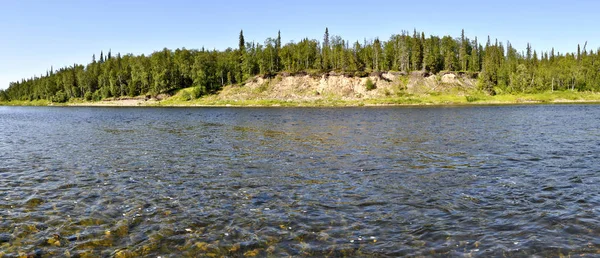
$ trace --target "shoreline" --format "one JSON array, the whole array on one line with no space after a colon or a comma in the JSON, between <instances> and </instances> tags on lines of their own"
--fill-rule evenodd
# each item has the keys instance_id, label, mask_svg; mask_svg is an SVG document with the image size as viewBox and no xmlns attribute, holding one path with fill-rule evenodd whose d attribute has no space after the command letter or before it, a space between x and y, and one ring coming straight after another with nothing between
<instances>
[{"instance_id":1,"label":"shoreline","mask_svg":"<svg viewBox=\"0 0 600 258\"><path fill-rule=\"evenodd\" d=\"M388 72L378 76L360 77L347 77L340 75L331 75L314 78L308 75L298 76L278 76L266 79L259 76L249 79L244 85L234 84L225 86L220 90L207 95L199 95L197 86L174 90L168 93L154 94L148 93L136 96L111 97L95 101L89 101L82 98L70 98L67 102L57 103L46 99L0 102L0 106L71 106L94 107L364 107L396 106L401 107L430 106L471 106L494 105L532 105L555 104L600 104L600 93L592 91L574 91L570 90L552 91L540 91L535 93L513 92L500 92L496 95L491 95L477 87L477 81L473 78L452 74L421 76L414 74L403 76ZM367 82L371 82L375 88L367 88Z\"/></svg>"},{"instance_id":2,"label":"shoreline","mask_svg":"<svg viewBox=\"0 0 600 258\"><path fill-rule=\"evenodd\" d=\"M445 102L425 101L421 100L417 102L402 102L403 99L377 99L351 100L335 99L310 101L265 99L255 100L229 100L207 101L170 101L169 99L160 101L154 100L136 100L128 99L126 100L117 100L81 102L56 103L39 101L0 102L0 106L45 106L68 107L187 107L208 108L212 107L227 108L262 107L310 107L404 107L447 107L470 106L494 106L517 105L547 105L590 104L600 104L600 99L556 99L547 101L543 100L537 100L519 99L515 101L487 100L468 102Z\"/></svg>"}]
</instances>

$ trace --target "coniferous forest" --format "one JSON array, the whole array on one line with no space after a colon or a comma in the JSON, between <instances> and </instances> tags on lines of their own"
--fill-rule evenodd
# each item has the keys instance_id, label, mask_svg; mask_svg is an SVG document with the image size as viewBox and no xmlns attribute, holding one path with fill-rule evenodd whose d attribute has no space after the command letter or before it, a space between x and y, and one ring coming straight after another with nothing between
<instances>
[{"instance_id":1,"label":"coniferous forest","mask_svg":"<svg viewBox=\"0 0 600 258\"><path fill-rule=\"evenodd\" d=\"M202 49L164 49L148 55L116 54L109 52L93 55L89 64L77 64L55 70L51 68L43 75L12 82L6 90L0 92L0 101L44 99L55 102L65 102L72 98L98 101L105 98L126 96L155 95L193 86L195 98L212 93L229 84L240 84L256 75L271 76L281 73L316 72L322 73L336 71L359 76L365 72L394 71L408 72L419 71L435 74L444 71L469 73L478 77L480 90L490 94L530 93L562 90L585 91L600 91L600 48L595 52L579 45L574 53L537 52L528 44L525 51L518 51L508 42L504 43L496 40L466 38L463 30L459 37L443 36L426 36L424 32L406 31L392 36L386 41L378 39L350 42L339 36L331 35L326 28L322 41L308 38L282 45L280 33L262 42L246 42L241 30L237 48L228 48L223 51Z\"/></svg>"}]
</instances>

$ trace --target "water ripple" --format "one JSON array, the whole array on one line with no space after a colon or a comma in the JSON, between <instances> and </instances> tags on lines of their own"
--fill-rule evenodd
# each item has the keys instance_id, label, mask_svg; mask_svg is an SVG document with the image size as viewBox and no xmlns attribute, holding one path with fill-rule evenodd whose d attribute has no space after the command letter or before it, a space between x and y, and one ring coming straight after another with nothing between
<instances>
[{"instance_id":1,"label":"water ripple","mask_svg":"<svg viewBox=\"0 0 600 258\"><path fill-rule=\"evenodd\" d=\"M140 256L183 257L210 256L480 256L543 256L596 255L600 247L600 195L597 191L599 142L598 137L599 106L589 105L557 106L461 107L451 108L407 108L213 109L0 107L0 256L24 256L44 257L67 256L135 257Z\"/></svg>"}]
</instances>

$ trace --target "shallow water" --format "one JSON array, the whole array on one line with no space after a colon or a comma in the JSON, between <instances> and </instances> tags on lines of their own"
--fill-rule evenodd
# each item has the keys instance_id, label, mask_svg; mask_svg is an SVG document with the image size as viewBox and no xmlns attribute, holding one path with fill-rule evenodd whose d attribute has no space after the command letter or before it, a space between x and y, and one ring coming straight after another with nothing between
<instances>
[{"instance_id":1,"label":"shallow water","mask_svg":"<svg viewBox=\"0 0 600 258\"><path fill-rule=\"evenodd\" d=\"M32 255L42 257L69 256L147 256L151 257L224 256L462 256L546 256L598 254L600 250L600 153L600 105L545 105L535 106L376 108L98 108L0 107L0 256Z\"/></svg>"}]
</instances>

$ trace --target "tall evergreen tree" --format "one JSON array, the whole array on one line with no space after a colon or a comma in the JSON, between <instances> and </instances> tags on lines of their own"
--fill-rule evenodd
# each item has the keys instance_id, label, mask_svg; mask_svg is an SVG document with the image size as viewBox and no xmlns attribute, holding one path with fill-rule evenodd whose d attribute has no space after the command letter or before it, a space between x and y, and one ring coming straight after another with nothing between
<instances>
[{"instance_id":1,"label":"tall evergreen tree","mask_svg":"<svg viewBox=\"0 0 600 258\"><path fill-rule=\"evenodd\" d=\"M464 28L461 32L460 48L459 53L460 70L465 71L468 69L468 60L469 58L467 52L468 42L466 38L465 37Z\"/></svg>"},{"instance_id":2,"label":"tall evergreen tree","mask_svg":"<svg viewBox=\"0 0 600 258\"><path fill-rule=\"evenodd\" d=\"M278 35L275 44L275 49L276 63L276 67L277 71L280 71L281 67L281 59L280 55L281 49L281 35L280 31L278 31Z\"/></svg>"},{"instance_id":3,"label":"tall evergreen tree","mask_svg":"<svg viewBox=\"0 0 600 258\"><path fill-rule=\"evenodd\" d=\"M246 52L246 45L243 33L243 30L241 30L239 35L238 52L238 59L236 77L236 81L240 83L242 83L244 79L244 75L243 66L245 60Z\"/></svg>"},{"instance_id":4,"label":"tall evergreen tree","mask_svg":"<svg viewBox=\"0 0 600 258\"><path fill-rule=\"evenodd\" d=\"M413 35L412 41L411 62L412 60L411 66L412 70L420 70L422 69L423 59L423 46L419 33L418 34L415 28Z\"/></svg>"},{"instance_id":5,"label":"tall evergreen tree","mask_svg":"<svg viewBox=\"0 0 600 258\"><path fill-rule=\"evenodd\" d=\"M330 38L328 29L326 26L326 28L323 39L322 50L322 60L321 58L322 65L322 69L327 70L330 68L329 61L330 56L329 58L330 47L329 38Z\"/></svg>"}]
</instances>

